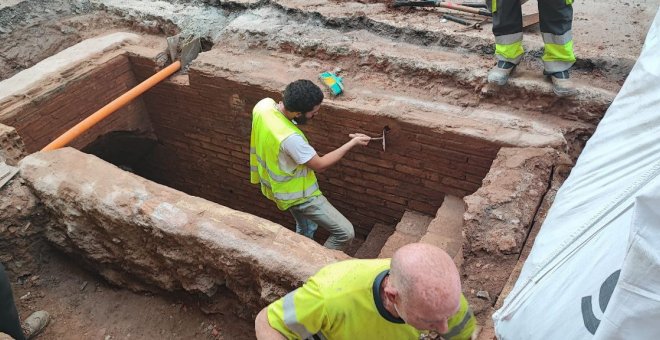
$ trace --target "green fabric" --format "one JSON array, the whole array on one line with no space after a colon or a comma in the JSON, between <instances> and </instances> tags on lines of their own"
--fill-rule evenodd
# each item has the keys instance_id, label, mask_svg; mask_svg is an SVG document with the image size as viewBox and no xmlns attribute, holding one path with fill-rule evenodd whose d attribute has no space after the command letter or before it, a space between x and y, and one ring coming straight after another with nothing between
<instances>
[{"instance_id":1,"label":"green fabric","mask_svg":"<svg viewBox=\"0 0 660 340\"><path fill-rule=\"evenodd\" d=\"M497 10L497 0L492 0L491 5L491 9L492 13L495 13Z\"/></svg>"},{"instance_id":2,"label":"green fabric","mask_svg":"<svg viewBox=\"0 0 660 340\"><path fill-rule=\"evenodd\" d=\"M252 184L260 184L262 193L268 198L274 201L280 210L285 210L292 206L305 202L312 197L321 195L314 171L303 165L299 165L293 173L288 173L279 167L279 154L282 141L293 134L298 134L307 140L303 133L293 123L277 110L275 100L267 98L258 102L253 111L252 128L250 142L250 180Z\"/></svg>"},{"instance_id":3,"label":"green fabric","mask_svg":"<svg viewBox=\"0 0 660 340\"><path fill-rule=\"evenodd\" d=\"M522 45L522 40L514 43L505 45L503 44L496 44L496 49L494 54L499 55L509 60L514 60L519 57L525 52Z\"/></svg>"},{"instance_id":4,"label":"green fabric","mask_svg":"<svg viewBox=\"0 0 660 340\"><path fill-rule=\"evenodd\" d=\"M545 44L544 55L542 56L542 60L548 62L558 61L565 62L575 62L576 60L573 50L573 42L572 40L563 45L553 44Z\"/></svg>"},{"instance_id":5,"label":"green fabric","mask_svg":"<svg viewBox=\"0 0 660 340\"><path fill-rule=\"evenodd\" d=\"M419 339L422 332L404 323L395 323L387 320L379 313L374 300L373 286L377 275L390 268L390 259L374 259L370 260L348 260L326 266L308 280L303 286L274 302L268 308L268 318L270 326L277 330L288 339L301 339L317 333L330 340L376 339L380 340L397 339ZM445 337L446 340L468 340L476 327L476 319L469 309L466 298L461 294L460 310L448 320L450 337Z\"/></svg>"},{"instance_id":6,"label":"green fabric","mask_svg":"<svg viewBox=\"0 0 660 340\"><path fill-rule=\"evenodd\" d=\"M574 1L575 0L565 0L566 5L572 5Z\"/></svg>"}]
</instances>

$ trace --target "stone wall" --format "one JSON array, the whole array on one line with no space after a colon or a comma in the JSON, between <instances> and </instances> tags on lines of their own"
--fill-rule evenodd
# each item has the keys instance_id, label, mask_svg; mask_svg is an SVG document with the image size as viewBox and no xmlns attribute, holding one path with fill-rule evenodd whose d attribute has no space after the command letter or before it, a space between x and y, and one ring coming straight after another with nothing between
<instances>
[{"instance_id":1,"label":"stone wall","mask_svg":"<svg viewBox=\"0 0 660 340\"><path fill-rule=\"evenodd\" d=\"M19 177L13 176L8 182L0 181L0 263L3 263L9 274L15 278L30 275L38 271L42 246L42 233L45 215L37 199ZM11 165L16 165L26 154L22 140L13 128L0 124L0 165L4 162ZM2 170L9 170L9 168L0 166L0 175L10 176L8 172L3 174Z\"/></svg>"},{"instance_id":2,"label":"stone wall","mask_svg":"<svg viewBox=\"0 0 660 340\"><path fill-rule=\"evenodd\" d=\"M0 124L0 161L10 165L15 166L20 159L27 155L24 143L14 128L6 125Z\"/></svg>"},{"instance_id":3,"label":"stone wall","mask_svg":"<svg viewBox=\"0 0 660 340\"><path fill-rule=\"evenodd\" d=\"M314 242L270 221L213 203L152 182L120 169L93 156L87 155L71 148L30 155L20 162L20 175L30 186L51 215L51 221L44 233L50 242L73 257L84 261L112 283L134 289L149 289L155 287L169 291L185 291L204 294L213 297L220 287L227 287L253 312L298 286L312 274L325 265L348 257L341 252L329 250Z\"/></svg>"},{"instance_id":4,"label":"stone wall","mask_svg":"<svg viewBox=\"0 0 660 340\"><path fill-rule=\"evenodd\" d=\"M489 310L503 288L516 263L541 203L549 188L553 170L560 157L556 150L549 148L502 148L483 182L483 186L473 194L464 198L467 207L464 216L464 230L466 238L464 249L465 262L463 266L464 288L476 313L490 316ZM474 296L478 291L487 292L488 298L480 300Z\"/></svg>"},{"instance_id":5,"label":"stone wall","mask_svg":"<svg viewBox=\"0 0 660 340\"><path fill-rule=\"evenodd\" d=\"M391 129L387 136L388 148L384 153L380 143L376 142L366 148L356 147L339 163L327 171L318 175L321 189L333 204L352 221L359 236L365 237L376 223L395 226L407 209L434 216L446 193L462 197L476 191L491 165L499 146L479 139L438 131L423 125L405 122L369 112L349 111L326 101L321 114L302 128L313 146L322 154L332 151L349 140L348 132L364 132L378 137L386 125ZM295 224L288 213L281 212L261 195L259 188L249 183L249 139L251 127L251 110L258 101L266 97L280 100L280 94L261 84L248 83L240 79L240 75L230 77L220 76L207 69L196 69L194 63L189 72L189 78L181 77L162 83L144 96L155 132L160 143L153 155L138 172L143 176L194 195L200 196L230 207L266 218L291 227ZM131 58L137 76L142 79L153 73L153 61L134 54Z\"/></svg>"},{"instance_id":6,"label":"stone wall","mask_svg":"<svg viewBox=\"0 0 660 340\"><path fill-rule=\"evenodd\" d=\"M43 226L46 220L46 215L37 198L19 177L15 177L0 189L0 261L14 278L21 277L37 273L40 265L40 256L43 245Z\"/></svg>"}]
</instances>

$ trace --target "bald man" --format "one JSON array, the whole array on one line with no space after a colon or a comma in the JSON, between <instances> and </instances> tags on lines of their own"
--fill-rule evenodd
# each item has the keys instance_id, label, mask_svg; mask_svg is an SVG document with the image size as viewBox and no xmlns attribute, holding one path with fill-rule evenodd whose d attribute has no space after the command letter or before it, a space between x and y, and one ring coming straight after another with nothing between
<instances>
[{"instance_id":1,"label":"bald man","mask_svg":"<svg viewBox=\"0 0 660 340\"><path fill-rule=\"evenodd\" d=\"M405 246L396 251L391 259L348 260L326 266L308 280L302 287L295 290L265 308L256 316L255 327L257 338L261 340L280 339L326 339L331 340L352 339L417 339L430 332L437 332L446 340L470 339L477 323L461 291L461 285L457 268L446 252L434 246L421 243L413 243Z\"/></svg>"}]
</instances>

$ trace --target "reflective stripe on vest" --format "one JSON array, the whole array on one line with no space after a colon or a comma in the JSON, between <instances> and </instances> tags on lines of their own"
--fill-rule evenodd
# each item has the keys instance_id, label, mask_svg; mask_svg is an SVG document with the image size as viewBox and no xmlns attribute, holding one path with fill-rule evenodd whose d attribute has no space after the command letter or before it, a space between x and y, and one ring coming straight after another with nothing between
<instances>
[{"instance_id":1,"label":"reflective stripe on vest","mask_svg":"<svg viewBox=\"0 0 660 340\"><path fill-rule=\"evenodd\" d=\"M262 193L268 198L274 201L280 210L285 210L294 205L301 204L310 198L321 194L314 171L303 165L298 165L291 174L280 168L279 163L279 156L281 144L286 138L294 134L298 134L307 140L303 133L289 120L277 110L275 101L267 97L256 104L253 113L250 152L250 179L252 184L260 184Z\"/></svg>"},{"instance_id":2,"label":"reflective stripe on vest","mask_svg":"<svg viewBox=\"0 0 660 340\"><path fill-rule=\"evenodd\" d=\"M282 176L277 174L267 166L267 164L256 154L256 150L253 148L251 148L250 151L255 156L258 163L264 168L268 171L270 178L278 182L286 182L295 178L299 177L303 177L307 176L308 171L308 167L302 167L301 171L297 171L293 176ZM251 166L251 171L258 171L258 166Z\"/></svg>"},{"instance_id":3,"label":"reflective stripe on vest","mask_svg":"<svg viewBox=\"0 0 660 340\"><path fill-rule=\"evenodd\" d=\"M461 295L459 311L448 320L448 333L442 334L442 338L446 340L461 339L469 339L476 326L476 320L472 312L464 295Z\"/></svg>"}]
</instances>

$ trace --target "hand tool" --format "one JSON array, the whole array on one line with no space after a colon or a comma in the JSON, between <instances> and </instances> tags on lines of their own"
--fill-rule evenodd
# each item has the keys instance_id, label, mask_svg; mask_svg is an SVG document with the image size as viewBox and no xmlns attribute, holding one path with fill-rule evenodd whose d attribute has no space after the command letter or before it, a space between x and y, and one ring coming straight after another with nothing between
<instances>
[{"instance_id":1,"label":"hand tool","mask_svg":"<svg viewBox=\"0 0 660 340\"><path fill-rule=\"evenodd\" d=\"M472 25L471 23L461 18L454 16L446 14L445 14L441 17L446 20L458 23L463 25L468 26Z\"/></svg>"},{"instance_id":2,"label":"hand tool","mask_svg":"<svg viewBox=\"0 0 660 340\"><path fill-rule=\"evenodd\" d=\"M439 7L470 13L491 17L492 13L486 9L480 8L475 8L454 4L450 2L441 1L437 0L417 1L395 0L392 7Z\"/></svg>"},{"instance_id":3,"label":"hand tool","mask_svg":"<svg viewBox=\"0 0 660 340\"><path fill-rule=\"evenodd\" d=\"M383 128L382 135L379 137L370 137L372 141L373 140L382 140L382 146L384 152L386 149L386 137L385 139L386 133L388 133L390 129L387 125ZM353 138L357 136L357 134L349 134L349 138Z\"/></svg>"}]
</instances>

